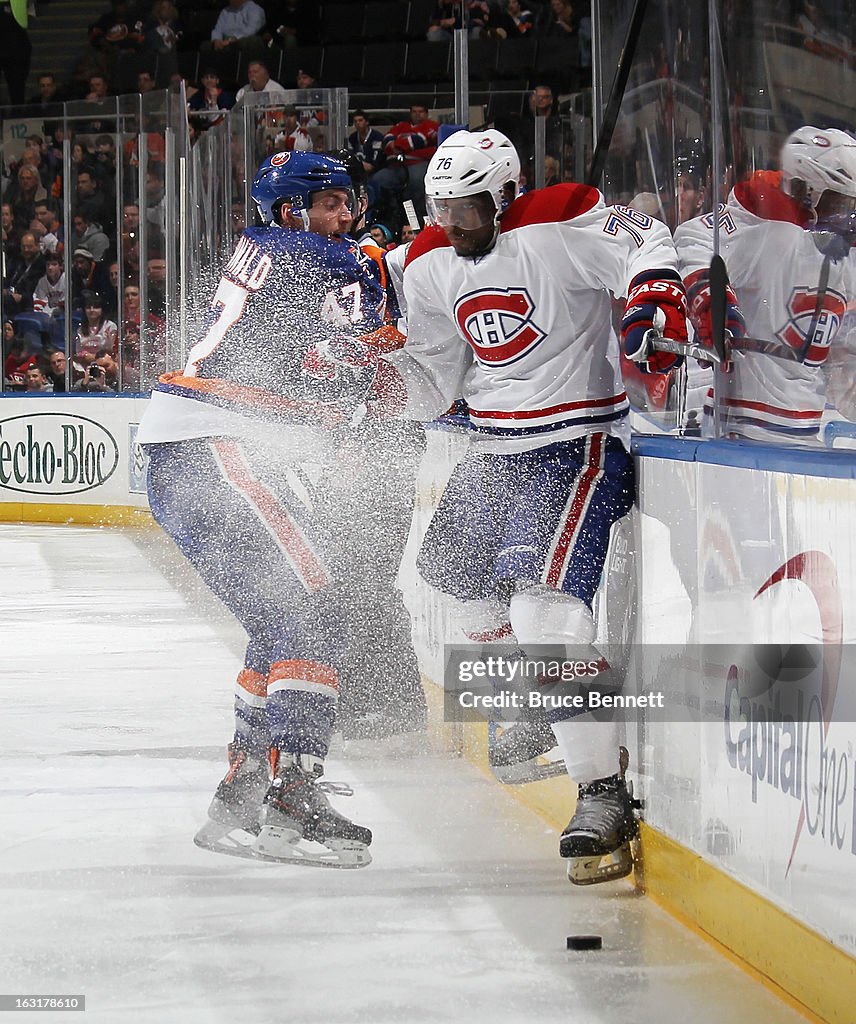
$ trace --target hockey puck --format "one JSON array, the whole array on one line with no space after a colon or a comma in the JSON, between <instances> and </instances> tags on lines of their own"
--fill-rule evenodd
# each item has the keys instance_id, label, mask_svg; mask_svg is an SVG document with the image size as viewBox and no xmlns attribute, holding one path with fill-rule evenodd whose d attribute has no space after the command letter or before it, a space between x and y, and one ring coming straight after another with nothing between
<instances>
[{"instance_id":1,"label":"hockey puck","mask_svg":"<svg viewBox=\"0 0 856 1024\"><path fill-rule=\"evenodd\" d=\"M568 935L566 941L566 948L569 950L600 950L602 947L602 936L598 935Z\"/></svg>"}]
</instances>

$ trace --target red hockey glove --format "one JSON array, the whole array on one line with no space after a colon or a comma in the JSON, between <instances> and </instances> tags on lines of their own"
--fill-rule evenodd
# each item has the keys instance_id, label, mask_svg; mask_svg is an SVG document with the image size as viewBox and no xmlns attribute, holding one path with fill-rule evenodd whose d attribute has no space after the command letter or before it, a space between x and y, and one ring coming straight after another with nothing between
<instances>
[{"instance_id":1,"label":"red hockey glove","mask_svg":"<svg viewBox=\"0 0 856 1024\"><path fill-rule=\"evenodd\" d=\"M621 338L624 354L644 371L665 372L681 364L683 357L671 353L648 351L645 336L649 330L655 329L665 338L686 342L688 337L686 316L687 312L686 294L683 283L677 272L670 270L651 270L638 274L630 284L625 310L621 325Z\"/></svg>"},{"instance_id":2,"label":"red hockey glove","mask_svg":"<svg viewBox=\"0 0 856 1024\"><path fill-rule=\"evenodd\" d=\"M699 343L708 348L713 348L713 334L711 314L711 298L708 269L705 268L694 272L686 278L687 296L689 307L689 318L698 337ZM746 324L733 289L729 285L726 289L726 304L725 327L732 337L739 338L746 335Z\"/></svg>"}]
</instances>

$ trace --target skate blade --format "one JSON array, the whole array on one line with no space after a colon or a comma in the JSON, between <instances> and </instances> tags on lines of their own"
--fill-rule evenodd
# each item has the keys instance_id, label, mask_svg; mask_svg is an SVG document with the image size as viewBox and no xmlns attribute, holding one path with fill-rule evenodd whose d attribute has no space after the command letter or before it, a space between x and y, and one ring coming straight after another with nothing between
<instances>
[{"instance_id":1,"label":"skate blade","mask_svg":"<svg viewBox=\"0 0 856 1024\"><path fill-rule=\"evenodd\" d=\"M260 860L341 869L354 869L368 866L372 859L367 846L355 840L333 839L324 844L306 840L295 830L280 826L267 825L262 827L254 846L254 856Z\"/></svg>"},{"instance_id":2,"label":"skate blade","mask_svg":"<svg viewBox=\"0 0 856 1024\"><path fill-rule=\"evenodd\" d=\"M208 821L194 836L194 844L203 849L213 852L246 859L256 859L255 849L256 834L239 827L230 826L214 821Z\"/></svg>"},{"instance_id":3,"label":"skate blade","mask_svg":"<svg viewBox=\"0 0 856 1024\"><path fill-rule=\"evenodd\" d=\"M634 859L629 844L625 844L611 853L568 858L567 877L574 885L591 885L620 879L630 874L633 869Z\"/></svg>"},{"instance_id":4,"label":"skate blade","mask_svg":"<svg viewBox=\"0 0 856 1024\"><path fill-rule=\"evenodd\" d=\"M517 785L526 784L564 775L566 775L566 768L563 760L551 761L544 761L540 757L510 765L491 765L491 770L497 780L505 785Z\"/></svg>"}]
</instances>

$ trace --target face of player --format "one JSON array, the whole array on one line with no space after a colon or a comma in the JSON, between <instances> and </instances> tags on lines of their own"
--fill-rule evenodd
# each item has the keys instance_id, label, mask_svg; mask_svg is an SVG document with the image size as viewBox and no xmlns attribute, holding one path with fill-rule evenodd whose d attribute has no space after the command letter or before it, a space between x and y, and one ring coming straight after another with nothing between
<instances>
[{"instance_id":1,"label":"face of player","mask_svg":"<svg viewBox=\"0 0 856 1024\"><path fill-rule=\"evenodd\" d=\"M856 198L832 191L826 190L822 194L816 208L817 221L816 230L831 232L847 240L851 246L856 244Z\"/></svg>"},{"instance_id":2,"label":"face of player","mask_svg":"<svg viewBox=\"0 0 856 1024\"><path fill-rule=\"evenodd\" d=\"M486 253L492 246L495 234L496 205L490 193L485 192L472 196L442 200L430 199L429 211L435 222L442 227L457 255L467 257L472 257Z\"/></svg>"},{"instance_id":3,"label":"face of player","mask_svg":"<svg viewBox=\"0 0 856 1024\"><path fill-rule=\"evenodd\" d=\"M679 222L683 223L699 215L703 202L703 192L698 188L694 178L688 175L680 175L678 182L678 196Z\"/></svg>"},{"instance_id":4,"label":"face of player","mask_svg":"<svg viewBox=\"0 0 856 1024\"><path fill-rule=\"evenodd\" d=\"M328 189L314 194L312 206L308 211L309 223L308 230L325 238L338 239L349 232L353 221L353 198L345 189Z\"/></svg>"}]
</instances>

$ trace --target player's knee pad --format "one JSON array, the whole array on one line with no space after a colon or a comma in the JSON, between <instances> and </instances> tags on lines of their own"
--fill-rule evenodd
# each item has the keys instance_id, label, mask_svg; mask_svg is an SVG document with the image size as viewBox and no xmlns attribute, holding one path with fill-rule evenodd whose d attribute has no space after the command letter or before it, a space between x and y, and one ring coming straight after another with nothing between
<instances>
[{"instance_id":1,"label":"player's knee pad","mask_svg":"<svg viewBox=\"0 0 856 1024\"><path fill-rule=\"evenodd\" d=\"M511 627L520 644L590 644L594 641L596 629L592 613L586 604L575 596L564 593L546 585L528 587L511 598L510 615Z\"/></svg>"},{"instance_id":2,"label":"player's knee pad","mask_svg":"<svg viewBox=\"0 0 856 1024\"><path fill-rule=\"evenodd\" d=\"M466 601L455 600L456 621L470 643L479 643L483 644L513 642L514 638L509 620L509 610L506 604L494 598L480 600Z\"/></svg>"}]
</instances>

